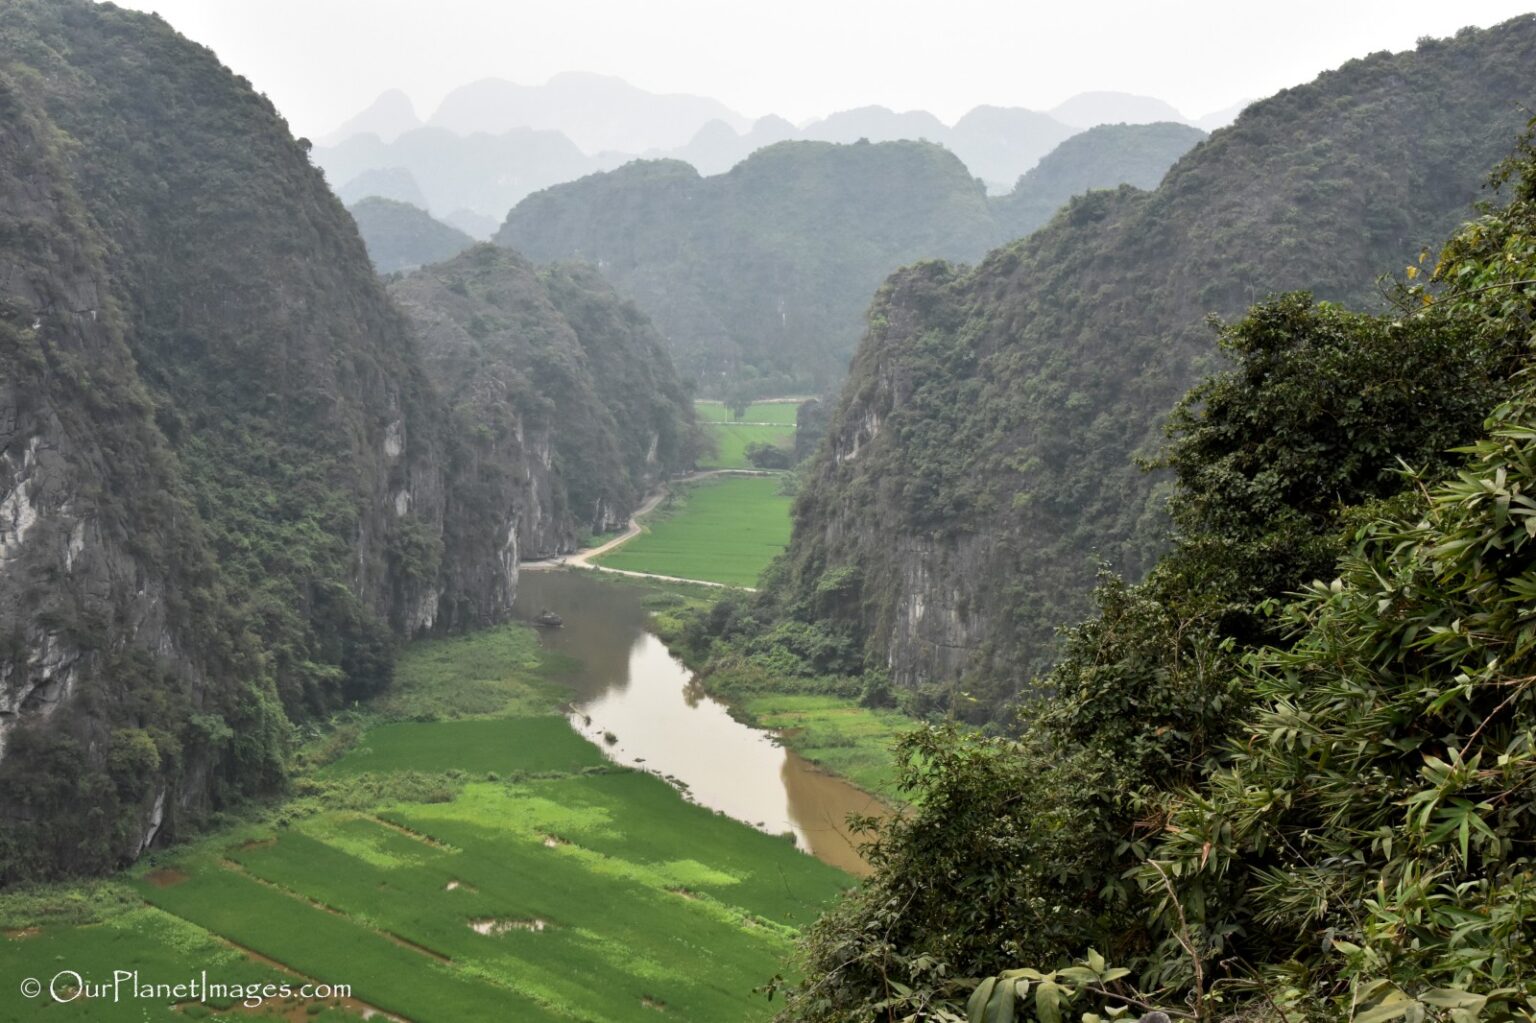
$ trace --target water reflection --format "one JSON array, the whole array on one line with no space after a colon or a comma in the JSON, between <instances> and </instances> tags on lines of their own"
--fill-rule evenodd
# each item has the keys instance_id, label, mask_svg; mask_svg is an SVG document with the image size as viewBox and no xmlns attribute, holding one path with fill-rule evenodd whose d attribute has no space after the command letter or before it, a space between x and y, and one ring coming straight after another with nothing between
<instances>
[{"instance_id":1,"label":"water reflection","mask_svg":"<svg viewBox=\"0 0 1536 1023\"><path fill-rule=\"evenodd\" d=\"M528 621L546 609L563 617L564 628L543 631L544 646L572 658L573 726L614 760L679 780L692 800L772 833L794 832L797 845L827 862L861 875L868 871L843 823L849 813L878 815L885 809L874 798L779 746L770 733L737 723L647 628L647 615L635 588L602 582L576 572L529 572L520 576L516 612Z\"/></svg>"}]
</instances>

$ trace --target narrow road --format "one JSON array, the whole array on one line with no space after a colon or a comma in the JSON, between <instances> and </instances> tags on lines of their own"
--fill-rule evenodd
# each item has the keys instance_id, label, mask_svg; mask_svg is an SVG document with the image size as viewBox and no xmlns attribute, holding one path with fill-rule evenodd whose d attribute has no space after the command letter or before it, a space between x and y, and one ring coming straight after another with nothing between
<instances>
[{"instance_id":1,"label":"narrow road","mask_svg":"<svg viewBox=\"0 0 1536 1023\"><path fill-rule=\"evenodd\" d=\"M546 571L572 567L632 577L726 589L733 588L756 593L753 587L737 587L717 582L611 568L596 564L592 560L612 551L638 536L643 530L640 519L655 510L668 495L671 483L689 483L718 476L775 476L783 473L768 470L746 469L720 469L695 473L666 482L650 495L632 515L624 532L598 546L551 558L521 562L521 571Z\"/></svg>"}]
</instances>

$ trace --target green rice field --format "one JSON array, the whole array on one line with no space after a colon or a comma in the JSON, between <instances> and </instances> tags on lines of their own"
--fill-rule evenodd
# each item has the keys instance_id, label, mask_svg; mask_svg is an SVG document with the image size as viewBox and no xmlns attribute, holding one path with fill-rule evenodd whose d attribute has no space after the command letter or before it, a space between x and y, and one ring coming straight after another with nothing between
<instances>
[{"instance_id":1,"label":"green rice field","mask_svg":"<svg viewBox=\"0 0 1536 1023\"><path fill-rule=\"evenodd\" d=\"M597 560L604 567L750 587L790 539L790 497L778 494L779 480L771 477L738 476L713 479L679 488L672 506L663 505L641 535Z\"/></svg>"},{"instance_id":2,"label":"green rice field","mask_svg":"<svg viewBox=\"0 0 1536 1023\"><path fill-rule=\"evenodd\" d=\"M753 402L740 421L750 423L768 423L795 426L799 407L803 402L798 399L790 400ZM695 410L698 420L706 422L727 422L734 421L732 414L721 401L700 400L695 402Z\"/></svg>"},{"instance_id":3,"label":"green rice field","mask_svg":"<svg viewBox=\"0 0 1536 1023\"><path fill-rule=\"evenodd\" d=\"M51 977L67 967L93 982L136 968L144 982L175 984L202 970L221 983L350 983L353 1000L272 1001L255 1010L231 1002L111 1001L96 996L65 1006L0 997L0 1020L354 1020L376 1009L419 1023L481 1019L539 1021L767 1021L775 1007L754 990L782 968L797 930L811 922L852 879L774 837L686 801L665 780L611 765L555 712L561 664L548 662L530 629L511 626L408 647L387 705L402 715L451 717L456 697L482 713L450 720L364 720L353 744L335 755L306 751L320 766L295 780L293 796L270 812L139 864L124 880L0 897L0 962L13 993L19 977Z\"/></svg>"},{"instance_id":4,"label":"green rice field","mask_svg":"<svg viewBox=\"0 0 1536 1023\"><path fill-rule=\"evenodd\" d=\"M708 423L705 428L716 443L716 451L713 455L701 457L697 465L702 469L737 468L752 468L745 455L748 444L759 443L775 444L787 448L794 446L794 426L757 425L734 423Z\"/></svg>"},{"instance_id":5,"label":"green rice field","mask_svg":"<svg viewBox=\"0 0 1536 1023\"><path fill-rule=\"evenodd\" d=\"M716 454L699 459L700 469L750 468L745 452L748 445L754 443L774 444L787 448L793 448L796 419L800 401L768 401L751 403L741 421L736 421L723 402L702 400L695 402L695 414L717 446Z\"/></svg>"}]
</instances>

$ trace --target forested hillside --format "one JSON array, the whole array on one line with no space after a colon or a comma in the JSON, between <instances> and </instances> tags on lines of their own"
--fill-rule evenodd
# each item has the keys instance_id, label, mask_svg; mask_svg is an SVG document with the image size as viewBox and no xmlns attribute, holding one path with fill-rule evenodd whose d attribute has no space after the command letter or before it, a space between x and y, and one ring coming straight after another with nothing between
<instances>
[{"instance_id":1,"label":"forested hillside","mask_svg":"<svg viewBox=\"0 0 1536 1023\"><path fill-rule=\"evenodd\" d=\"M1465 217L1535 101L1536 18L1521 18L1487 31L1470 30L1402 54L1376 54L1249 107L1233 127L1218 132L1177 164L1153 193L1127 188L1076 200L1039 233L992 253L973 270L931 261L895 274L880 291L825 443L797 504L795 539L762 615L809 624L829 649L850 649L905 688L924 687L943 703L958 695L965 712L985 717L1055 658L1054 629L1083 615L1099 561L1138 579L1167 544L1166 475L1143 473L1134 460L1158 455L1163 418L1186 388L1217 363L1208 314L1232 316L1268 293L1308 287L1321 299L1380 305L1376 276L1411 262Z\"/></svg>"},{"instance_id":2,"label":"forested hillside","mask_svg":"<svg viewBox=\"0 0 1536 1023\"><path fill-rule=\"evenodd\" d=\"M473 239L463 232L435 219L423 209L409 203L371 196L348 207L376 270L382 274L412 269L451 258L474 244Z\"/></svg>"},{"instance_id":3,"label":"forested hillside","mask_svg":"<svg viewBox=\"0 0 1536 1023\"><path fill-rule=\"evenodd\" d=\"M1005 239L1022 238L1047 223L1072 197L1094 189L1113 188L1125 183L1145 190L1155 189L1168 169L1207 136L1200 129L1171 121L1146 124L1121 124L1096 126L1066 139L1019 179L1010 193L990 199L1001 237Z\"/></svg>"},{"instance_id":4,"label":"forested hillside","mask_svg":"<svg viewBox=\"0 0 1536 1023\"><path fill-rule=\"evenodd\" d=\"M679 161L638 162L530 196L511 212L496 240L539 261L577 259L592 263L657 322L683 375L696 378L703 394L767 395L825 390L841 381L863 325L870 297L888 272L919 259L975 260L997 242L1026 231L1072 194L1160 176L1162 171L1203 136L1196 128L1116 126L1090 131L1092 139L1045 165L1041 176L1025 176L1010 196L992 200L956 157L937 145L916 142L852 143L785 142L759 150L725 174L704 178Z\"/></svg>"},{"instance_id":5,"label":"forested hillside","mask_svg":"<svg viewBox=\"0 0 1536 1023\"><path fill-rule=\"evenodd\" d=\"M0 128L0 242L7 255L0 353L0 606L7 612L0 666L0 880L111 868L241 794L280 786L292 724L376 692L388 682L399 637L493 620L507 611L516 582L516 527L535 499L525 484L514 500L478 501L486 477L528 479L523 465L489 461L429 382L411 326L388 299L351 220L268 101L158 19L80 0L25 0L0 7L0 79L7 111ZM570 319L604 316L604 299L568 294ZM601 342L610 348L648 341L638 326ZM677 391L664 363L639 383ZM486 569L483 551L512 551Z\"/></svg>"},{"instance_id":6,"label":"forested hillside","mask_svg":"<svg viewBox=\"0 0 1536 1023\"><path fill-rule=\"evenodd\" d=\"M792 142L761 149L726 174L707 178L679 161L641 162L532 195L511 212L495 240L538 261L578 259L595 265L655 320L683 373L698 378L702 393L719 396L726 382L742 381L761 394L795 393L834 381L844 369L870 295L883 277L899 264L932 255L966 260L985 250L996 238L982 187L953 155L935 145L905 142L849 145Z\"/></svg>"},{"instance_id":7,"label":"forested hillside","mask_svg":"<svg viewBox=\"0 0 1536 1023\"><path fill-rule=\"evenodd\" d=\"M533 498L517 521L517 545L524 557L542 557L570 549L581 534L620 529L654 483L692 462L698 446L690 399L678 382L655 329L634 307L621 301L596 271L578 265L538 269L517 254L483 243L456 257L391 282L388 291L416 325L427 373L452 408L457 428L485 467L480 485L496 492L488 508L502 508L527 486Z\"/></svg>"}]
</instances>

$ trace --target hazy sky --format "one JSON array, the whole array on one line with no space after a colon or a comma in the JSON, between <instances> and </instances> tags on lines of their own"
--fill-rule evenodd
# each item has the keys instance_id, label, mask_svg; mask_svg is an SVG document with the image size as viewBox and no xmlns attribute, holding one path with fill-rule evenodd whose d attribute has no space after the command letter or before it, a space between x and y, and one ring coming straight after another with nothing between
<instances>
[{"instance_id":1,"label":"hazy sky","mask_svg":"<svg viewBox=\"0 0 1536 1023\"><path fill-rule=\"evenodd\" d=\"M948 122L980 103L1047 109L1076 92L1103 89L1155 95L1192 117L1309 80L1322 71L1374 50L1410 48L1421 35L1447 35L1466 24L1485 26L1536 8L1536 0L1270 0L1087 0L1048 3L994 0L544 0L125 0L123 6L159 12L184 34L213 48L226 63L271 97L298 134L322 136L389 87L404 89L424 119L456 85L491 76L535 85L566 69L612 74L655 92L688 92L716 97L749 117L775 112L797 121L864 104L928 109Z\"/></svg>"}]
</instances>

